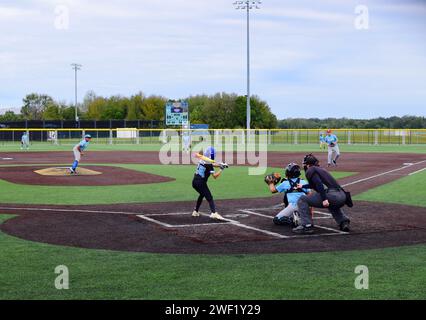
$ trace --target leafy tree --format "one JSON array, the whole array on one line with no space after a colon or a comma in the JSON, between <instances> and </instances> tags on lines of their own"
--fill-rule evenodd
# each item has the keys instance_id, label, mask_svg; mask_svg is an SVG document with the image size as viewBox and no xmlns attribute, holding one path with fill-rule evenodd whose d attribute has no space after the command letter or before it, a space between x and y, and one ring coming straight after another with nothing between
<instances>
[{"instance_id":1,"label":"leafy tree","mask_svg":"<svg viewBox=\"0 0 426 320\"><path fill-rule=\"evenodd\" d=\"M105 108L107 104L106 98L98 97L97 98L90 102L88 104L87 108L88 108L86 117L89 119L96 120L100 120L102 112Z\"/></svg>"},{"instance_id":2,"label":"leafy tree","mask_svg":"<svg viewBox=\"0 0 426 320\"><path fill-rule=\"evenodd\" d=\"M21 109L21 113L24 119L31 120L41 120L44 112L46 108L50 105L54 104L54 100L49 96L45 94L39 94L33 93L26 96L23 100L23 105Z\"/></svg>"},{"instance_id":3,"label":"leafy tree","mask_svg":"<svg viewBox=\"0 0 426 320\"><path fill-rule=\"evenodd\" d=\"M58 105L54 103L49 103L44 109L43 114L42 116L43 120L62 120L61 110L59 106L60 105Z\"/></svg>"},{"instance_id":4,"label":"leafy tree","mask_svg":"<svg viewBox=\"0 0 426 320\"><path fill-rule=\"evenodd\" d=\"M142 100L141 111L144 120L164 120L164 118L165 106L167 102L167 99L161 96L150 96Z\"/></svg>"},{"instance_id":5,"label":"leafy tree","mask_svg":"<svg viewBox=\"0 0 426 320\"><path fill-rule=\"evenodd\" d=\"M16 114L12 111L7 111L2 115L0 115L0 121L3 122L7 122L18 121L22 120L22 119L21 115L18 115Z\"/></svg>"},{"instance_id":6,"label":"leafy tree","mask_svg":"<svg viewBox=\"0 0 426 320\"><path fill-rule=\"evenodd\" d=\"M144 97L142 92L141 92L136 95L133 96L129 99L129 103L127 111L126 120L138 120L142 118L142 113L143 99Z\"/></svg>"}]
</instances>

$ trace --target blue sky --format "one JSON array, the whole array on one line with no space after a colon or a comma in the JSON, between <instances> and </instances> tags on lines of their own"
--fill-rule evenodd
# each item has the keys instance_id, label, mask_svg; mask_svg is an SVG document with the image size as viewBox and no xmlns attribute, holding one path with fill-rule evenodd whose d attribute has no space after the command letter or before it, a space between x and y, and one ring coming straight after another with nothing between
<instances>
[{"instance_id":1,"label":"blue sky","mask_svg":"<svg viewBox=\"0 0 426 320\"><path fill-rule=\"evenodd\" d=\"M234 92L245 95L245 17L242 11L234 10L232 0L164 0L160 1L136 0L24 0L20 1L0 0L0 111L20 107L23 96L31 92L47 93L58 100L72 102L74 96L72 62L83 64L79 85L80 100L89 89L100 95L133 94L141 90L147 94L159 94L172 98L180 98L199 93ZM335 0L311 1L264 0L260 10L252 11L252 92L267 101L278 118L297 117L341 117L366 118L407 114L426 116L426 1ZM354 24L356 17L355 8L359 5L365 5L369 11L369 29L358 30ZM58 6L64 6L69 12L69 28L58 28Z\"/></svg>"}]
</instances>

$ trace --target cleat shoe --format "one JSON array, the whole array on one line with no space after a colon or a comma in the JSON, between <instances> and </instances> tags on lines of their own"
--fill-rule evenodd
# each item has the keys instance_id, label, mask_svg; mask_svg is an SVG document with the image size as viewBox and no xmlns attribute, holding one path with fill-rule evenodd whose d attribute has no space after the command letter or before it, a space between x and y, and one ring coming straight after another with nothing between
<instances>
[{"instance_id":1,"label":"cleat shoe","mask_svg":"<svg viewBox=\"0 0 426 320\"><path fill-rule=\"evenodd\" d=\"M292 229L293 233L298 234L302 234L300 235L307 234L312 234L314 233L314 229L313 225L307 225L305 226L301 225L296 228Z\"/></svg>"},{"instance_id":2,"label":"cleat shoe","mask_svg":"<svg viewBox=\"0 0 426 320\"><path fill-rule=\"evenodd\" d=\"M333 160L333 165L336 166L337 166L337 164L336 160Z\"/></svg>"},{"instance_id":3,"label":"cleat shoe","mask_svg":"<svg viewBox=\"0 0 426 320\"><path fill-rule=\"evenodd\" d=\"M294 223L293 217L285 217L277 218L279 217L274 217L273 222L276 225L281 225L279 226L285 225L287 226L296 227L296 225Z\"/></svg>"},{"instance_id":4,"label":"cleat shoe","mask_svg":"<svg viewBox=\"0 0 426 320\"><path fill-rule=\"evenodd\" d=\"M217 213L212 213L210 216L211 219L217 220L226 221L226 219L224 219L221 215L216 212Z\"/></svg>"},{"instance_id":5,"label":"cleat shoe","mask_svg":"<svg viewBox=\"0 0 426 320\"><path fill-rule=\"evenodd\" d=\"M344 232L349 232L350 230L350 222L348 219L347 221L343 221L340 225L340 230Z\"/></svg>"},{"instance_id":6,"label":"cleat shoe","mask_svg":"<svg viewBox=\"0 0 426 320\"><path fill-rule=\"evenodd\" d=\"M69 168L70 172L70 174L76 174L76 172L73 168Z\"/></svg>"},{"instance_id":7,"label":"cleat shoe","mask_svg":"<svg viewBox=\"0 0 426 320\"><path fill-rule=\"evenodd\" d=\"M200 217L200 213L194 210L192 214L192 217Z\"/></svg>"}]
</instances>

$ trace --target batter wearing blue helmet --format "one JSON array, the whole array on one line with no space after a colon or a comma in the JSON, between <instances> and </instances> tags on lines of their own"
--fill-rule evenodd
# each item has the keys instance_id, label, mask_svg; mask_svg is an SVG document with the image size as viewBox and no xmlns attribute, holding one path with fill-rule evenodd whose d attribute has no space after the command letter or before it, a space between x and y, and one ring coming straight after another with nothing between
<instances>
[{"instance_id":1,"label":"batter wearing blue helmet","mask_svg":"<svg viewBox=\"0 0 426 320\"><path fill-rule=\"evenodd\" d=\"M197 167L193 180L192 185L195 190L199 193L195 208L192 215L194 217L200 217L199 210L204 198L208 201L210 207L211 213L211 218L217 220L225 220L221 215L216 212L216 208L214 200L210 190L207 183L211 175L215 179L219 178L226 167L222 164L210 163L204 160L200 160ZM209 147L204 151L203 155L215 161L216 151L214 147ZM215 171L215 167L221 168L218 172Z\"/></svg>"}]
</instances>

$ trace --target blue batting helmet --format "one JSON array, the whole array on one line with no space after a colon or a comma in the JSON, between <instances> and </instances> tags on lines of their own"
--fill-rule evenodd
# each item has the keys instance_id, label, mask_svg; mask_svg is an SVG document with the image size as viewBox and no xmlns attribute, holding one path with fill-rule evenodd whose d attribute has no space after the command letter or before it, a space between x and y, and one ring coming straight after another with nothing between
<instances>
[{"instance_id":1,"label":"blue batting helmet","mask_svg":"<svg viewBox=\"0 0 426 320\"><path fill-rule=\"evenodd\" d=\"M205 156L213 160L215 160L216 152L215 148L213 147L209 147L205 150L204 155Z\"/></svg>"}]
</instances>

